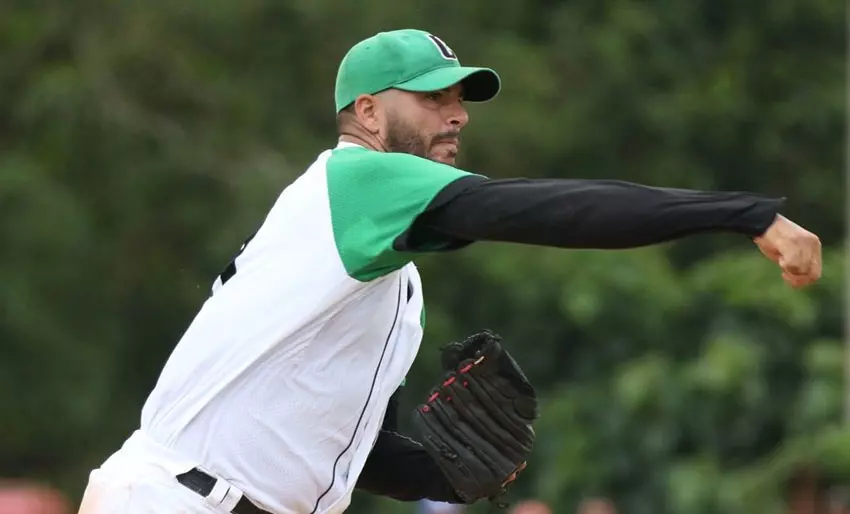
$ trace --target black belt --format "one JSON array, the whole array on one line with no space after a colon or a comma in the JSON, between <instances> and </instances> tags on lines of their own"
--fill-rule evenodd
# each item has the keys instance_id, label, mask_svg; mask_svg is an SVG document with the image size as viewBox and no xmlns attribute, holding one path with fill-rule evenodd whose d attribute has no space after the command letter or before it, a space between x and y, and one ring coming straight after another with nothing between
<instances>
[{"instance_id":1,"label":"black belt","mask_svg":"<svg viewBox=\"0 0 850 514\"><path fill-rule=\"evenodd\" d=\"M185 473L176 476L177 481L189 489L206 498L212 491L217 481L216 478L197 468L195 468ZM234 514L272 514L253 504L246 496L242 495L235 507L230 511Z\"/></svg>"}]
</instances>

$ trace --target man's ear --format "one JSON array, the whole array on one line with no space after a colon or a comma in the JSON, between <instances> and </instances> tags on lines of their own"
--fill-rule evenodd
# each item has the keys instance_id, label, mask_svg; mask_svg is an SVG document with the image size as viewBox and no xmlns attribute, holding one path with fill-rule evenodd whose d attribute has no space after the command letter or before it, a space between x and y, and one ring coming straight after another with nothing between
<instances>
[{"instance_id":1,"label":"man's ear","mask_svg":"<svg viewBox=\"0 0 850 514\"><path fill-rule=\"evenodd\" d=\"M357 119L370 133L377 134L382 130L384 116L383 107L380 101L376 96L370 95L361 95L354 101L354 112Z\"/></svg>"}]
</instances>

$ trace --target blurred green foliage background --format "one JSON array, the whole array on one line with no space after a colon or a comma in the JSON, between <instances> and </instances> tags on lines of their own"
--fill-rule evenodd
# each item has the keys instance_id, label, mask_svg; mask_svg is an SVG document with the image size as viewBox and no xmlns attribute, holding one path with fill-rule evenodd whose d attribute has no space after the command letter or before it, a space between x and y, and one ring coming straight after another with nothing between
<instances>
[{"instance_id":1,"label":"blurred green foliage background","mask_svg":"<svg viewBox=\"0 0 850 514\"><path fill-rule=\"evenodd\" d=\"M411 408L438 375L438 345L486 326L501 333L545 398L536 455L511 495L541 497L566 514L586 495L608 496L627 514L777 513L785 482L800 463L815 463L839 481L850 475L850 437L842 424L845 242L845 5L833 0L776 0L772 2L636 0L480 0L419 2L302 0L178 1L4 0L0 5L0 414L0 477L30 477L56 485L76 500L93 469L137 426L140 408L166 357L210 289L216 273L261 220L278 193L322 150L334 144L333 82L339 61L351 44L380 30L413 27L432 31L454 48L463 63L495 67L505 87L494 102L471 106L460 166L492 176L615 178L672 187L752 191L789 198L785 214L821 236L826 251L823 280L805 291L792 291L749 241L730 235L704 235L657 247L618 252L564 251L515 245L479 244L454 254L422 259L428 322L423 348L409 381L403 406ZM413 507L357 494L351 513L412 513Z\"/></svg>"}]
</instances>

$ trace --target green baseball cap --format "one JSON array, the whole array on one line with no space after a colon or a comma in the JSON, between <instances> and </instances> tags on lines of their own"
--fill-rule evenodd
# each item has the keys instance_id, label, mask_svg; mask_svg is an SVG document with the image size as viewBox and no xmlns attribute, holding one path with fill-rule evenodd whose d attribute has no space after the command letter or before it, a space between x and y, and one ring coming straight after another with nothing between
<instances>
[{"instance_id":1,"label":"green baseball cap","mask_svg":"<svg viewBox=\"0 0 850 514\"><path fill-rule=\"evenodd\" d=\"M391 88L415 92L426 92L444 89L460 82L464 87L464 100L474 102L482 102L492 99L498 94L501 85L498 73L488 68L462 66L451 48L439 38L427 32L413 29L405 29L379 33L354 45L343 58L337 74L335 93L336 109L337 113L355 101L358 96L365 94L374 94Z\"/></svg>"}]
</instances>

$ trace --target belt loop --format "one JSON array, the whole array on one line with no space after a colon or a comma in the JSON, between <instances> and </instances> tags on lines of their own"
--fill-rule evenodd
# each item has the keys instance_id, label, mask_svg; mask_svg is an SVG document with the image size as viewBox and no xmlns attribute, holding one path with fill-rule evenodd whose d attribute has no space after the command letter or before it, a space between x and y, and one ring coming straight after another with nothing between
<instances>
[{"instance_id":1,"label":"belt loop","mask_svg":"<svg viewBox=\"0 0 850 514\"><path fill-rule=\"evenodd\" d=\"M220 505L220 508L227 512L232 512L241 499L243 498L244 492L238 488L232 485L230 485L223 498Z\"/></svg>"},{"instance_id":2,"label":"belt loop","mask_svg":"<svg viewBox=\"0 0 850 514\"><path fill-rule=\"evenodd\" d=\"M218 477L215 477L216 479L215 485L205 499L208 504L215 507L219 507L227 495L230 489L230 485L225 481Z\"/></svg>"}]
</instances>

